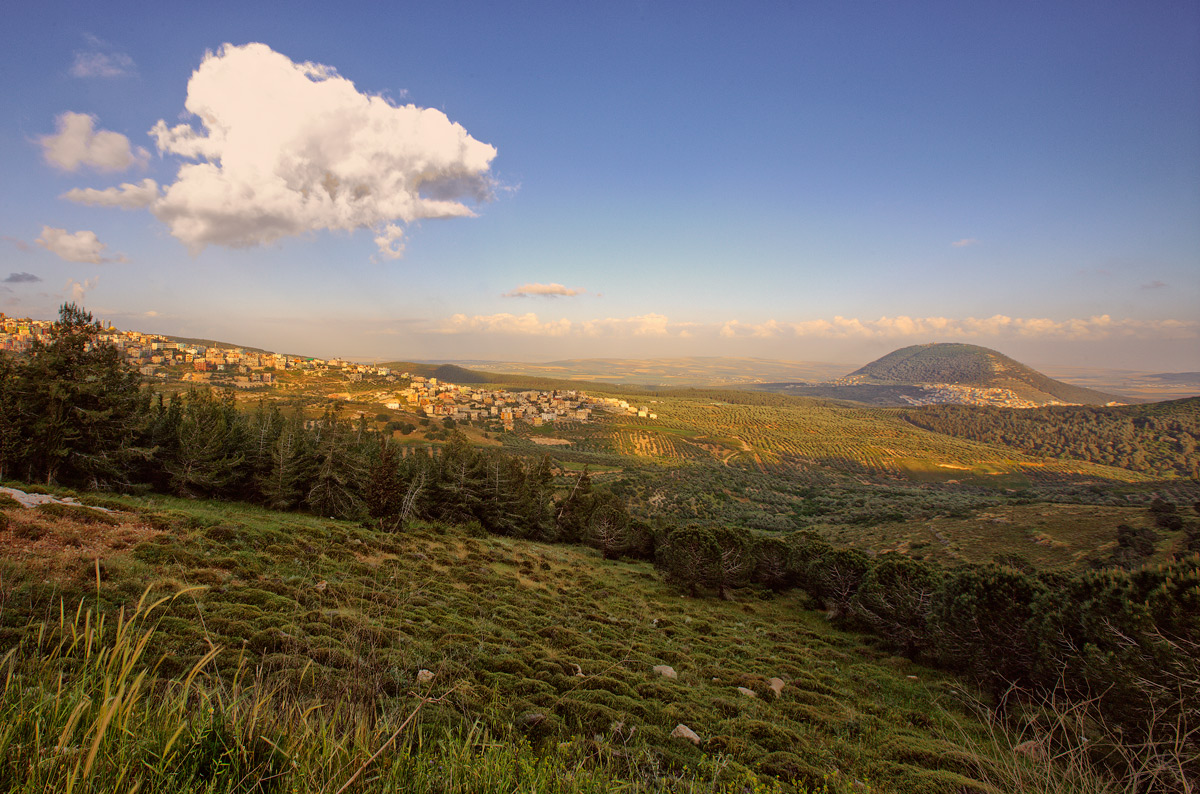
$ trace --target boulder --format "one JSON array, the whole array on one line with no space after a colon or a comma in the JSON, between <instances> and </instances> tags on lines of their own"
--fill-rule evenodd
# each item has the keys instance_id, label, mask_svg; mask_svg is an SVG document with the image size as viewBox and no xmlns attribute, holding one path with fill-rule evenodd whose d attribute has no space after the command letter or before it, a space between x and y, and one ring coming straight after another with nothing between
<instances>
[{"instance_id":1,"label":"boulder","mask_svg":"<svg viewBox=\"0 0 1200 794\"><path fill-rule=\"evenodd\" d=\"M744 686L740 686L736 688L742 695L753 698L757 697L757 693L753 690Z\"/></svg>"},{"instance_id":2,"label":"boulder","mask_svg":"<svg viewBox=\"0 0 1200 794\"><path fill-rule=\"evenodd\" d=\"M785 682L781 679L777 677L769 678L769 688L774 693L776 698L780 698L781 693L785 686Z\"/></svg>"},{"instance_id":3,"label":"boulder","mask_svg":"<svg viewBox=\"0 0 1200 794\"><path fill-rule=\"evenodd\" d=\"M689 741L698 746L701 742L700 737L688 727L681 723L676 726L670 735L673 738L683 739Z\"/></svg>"},{"instance_id":4,"label":"boulder","mask_svg":"<svg viewBox=\"0 0 1200 794\"><path fill-rule=\"evenodd\" d=\"M653 667L653 672L669 679L677 679L677 674L673 667L666 665L657 665Z\"/></svg>"},{"instance_id":5,"label":"boulder","mask_svg":"<svg viewBox=\"0 0 1200 794\"><path fill-rule=\"evenodd\" d=\"M418 683L429 683L433 681L434 677L434 673L426 669L420 669L417 673L416 679Z\"/></svg>"}]
</instances>

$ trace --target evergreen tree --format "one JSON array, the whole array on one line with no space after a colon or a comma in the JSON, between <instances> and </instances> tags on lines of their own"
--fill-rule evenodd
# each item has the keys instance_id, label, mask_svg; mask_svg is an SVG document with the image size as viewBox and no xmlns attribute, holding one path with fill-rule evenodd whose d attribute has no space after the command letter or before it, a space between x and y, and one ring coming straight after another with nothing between
<instances>
[{"instance_id":1,"label":"evergreen tree","mask_svg":"<svg viewBox=\"0 0 1200 794\"><path fill-rule=\"evenodd\" d=\"M243 447L242 417L237 413L233 393L227 392L218 397L210 389L188 391L183 399L179 415L173 453L164 459L164 468L169 477L171 490L182 496L218 496L231 494L245 475Z\"/></svg>"},{"instance_id":2,"label":"evergreen tree","mask_svg":"<svg viewBox=\"0 0 1200 794\"><path fill-rule=\"evenodd\" d=\"M558 538L567 542L577 542L581 540L590 519L593 506L591 477L586 465L578 476L565 497L558 503L555 519Z\"/></svg>"},{"instance_id":3,"label":"evergreen tree","mask_svg":"<svg viewBox=\"0 0 1200 794\"><path fill-rule=\"evenodd\" d=\"M0 391L11 412L0 443L21 442L15 474L52 483L60 481L92 486L126 483L136 461L151 454L140 442L149 396L141 390L139 373L124 362L116 348L97 340L101 327L88 312L70 302L61 307L59 320L51 326L48 345L36 339L27 357L2 373L7 384Z\"/></svg>"},{"instance_id":4,"label":"evergreen tree","mask_svg":"<svg viewBox=\"0 0 1200 794\"><path fill-rule=\"evenodd\" d=\"M309 490L313 458L307 434L300 419L292 419L284 422L270 451L270 469L258 480L258 493L267 506L277 510L295 509Z\"/></svg>"},{"instance_id":5,"label":"evergreen tree","mask_svg":"<svg viewBox=\"0 0 1200 794\"><path fill-rule=\"evenodd\" d=\"M359 517L363 511L363 504L359 491L365 476L365 467L351 436L333 414L327 414L319 425L315 440L315 458L312 481L306 497L307 504L316 514L333 518L351 519Z\"/></svg>"},{"instance_id":6,"label":"evergreen tree","mask_svg":"<svg viewBox=\"0 0 1200 794\"><path fill-rule=\"evenodd\" d=\"M712 587L719 578L718 568L720 564L721 550L713 531L706 527L692 525L671 531L663 545L657 550L655 564L662 572L667 582L687 590L692 597L697 596L701 587Z\"/></svg>"},{"instance_id":7,"label":"evergreen tree","mask_svg":"<svg viewBox=\"0 0 1200 794\"><path fill-rule=\"evenodd\" d=\"M717 588L719 597L725 600L732 599L731 590L746 585L754 567L755 557L750 534L746 529L731 527L718 527L713 532L719 554L714 568L715 578L713 583Z\"/></svg>"},{"instance_id":8,"label":"evergreen tree","mask_svg":"<svg viewBox=\"0 0 1200 794\"><path fill-rule=\"evenodd\" d=\"M388 439L381 437L377 451L370 461L365 491L365 498L368 515L378 520L380 529L396 530L399 526L405 494L405 489L400 474L400 453L395 444Z\"/></svg>"},{"instance_id":9,"label":"evergreen tree","mask_svg":"<svg viewBox=\"0 0 1200 794\"><path fill-rule=\"evenodd\" d=\"M852 603L853 612L871 629L901 651L905 656L912 658L929 643L929 619L939 584L939 577L935 569L923 562L893 555L889 555L872 566L864 576Z\"/></svg>"},{"instance_id":10,"label":"evergreen tree","mask_svg":"<svg viewBox=\"0 0 1200 794\"><path fill-rule=\"evenodd\" d=\"M632 540L631 531L631 520L624 502L608 491L598 491L593 496L589 519L584 534L584 539L587 544L601 551L605 559L613 559L619 556L629 548Z\"/></svg>"}]
</instances>

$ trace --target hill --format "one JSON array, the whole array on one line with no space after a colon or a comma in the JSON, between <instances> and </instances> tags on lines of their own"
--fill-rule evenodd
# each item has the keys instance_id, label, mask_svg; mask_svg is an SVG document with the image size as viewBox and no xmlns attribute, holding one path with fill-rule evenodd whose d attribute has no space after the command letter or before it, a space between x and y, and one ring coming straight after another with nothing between
<instances>
[{"instance_id":1,"label":"hill","mask_svg":"<svg viewBox=\"0 0 1200 794\"><path fill-rule=\"evenodd\" d=\"M1054 380L994 350L974 345L951 343L935 343L907 347L895 351L855 371L844 379L845 385L888 385L893 386L944 385L1011 392L1017 399L1037 404L1075 404L1098 405L1123 401L1119 397Z\"/></svg>"}]
</instances>

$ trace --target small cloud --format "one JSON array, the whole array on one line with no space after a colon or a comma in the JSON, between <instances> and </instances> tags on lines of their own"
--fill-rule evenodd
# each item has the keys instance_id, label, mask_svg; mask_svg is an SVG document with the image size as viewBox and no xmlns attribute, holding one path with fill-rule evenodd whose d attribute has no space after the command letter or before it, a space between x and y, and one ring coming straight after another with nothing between
<instances>
[{"instance_id":1,"label":"small cloud","mask_svg":"<svg viewBox=\"0 0 1200 794\"><path fill-rule=\"evenodd\" d=\"M72 76L80 78L110 78L136 75L136 69L133 59L127 54L118 51L109 43L89 33L85 33L84 37L89 49L74 52L74 64L70 71Z\"/></svg>"},{"instance_id":2,"label":"small cloud","mask_svg":"<svg viewBox=\"0 0 1200 794\"><path fill-rule=\"evenodd\" d=\"M150 206L159 196L158 186L154 179L146 178L139 184L123 183L119 186L104 189L76 188L64 193L60 197L74 202L92 206L113 207L124 209L136 209Z\"/></svg>"},{"instance_id":3,"label":"small cloud","mask_svg":"<svg viewBox=\"0 0 1200 794\"><path fill-rule=\"evenodd\" d=\"M56 118L57 134L39 137L39 142L43 149L43 156L47 163L64 171L73 172L84 166L107 172L124 170L136 164L145 164L150 154L143 148L132 149L129 140L125 135L111 131L94 129L96 119L92 115L67 111Z\"/></svg>"},{"instance_id":4,"label":"small cloud","mask_svg":"<svg viewBox=\"0 0 1200 794\"><path fill-rule=\"evenodd\" d=\"M85 230L69 233L64 229L44 226L41 234L36 243L67 261L97 264L115 260L110 258L103 258L102 253L107 246L99 241L97 236L93 231ZM117 261L124 258L117 257Z\"/></svg>"},{"instance_id":5,"label":"small cloud","mask_svg":"<svg viewBox=\"0 0 1200 794\"><path fill-rule=\"evenodd\" d=\"M525 297L538 296L543 297L576 296L585 294L587 290L566 287L557 283L546 284L536 283L527 283L502 295L502 297Z\"/></svg>"},{"instance_id":6,"label":"small cloud","mask_svg":"<svg viewBox=\"0 0 1200 794\"><path fill-rule=\"evenodd\" d=\"M42 281L41 278L33 274L25 272L18 273L12 273L7 278L3 279L3 283L34 283Z\"/></svg>"},{"instance_id":7,"label":"small cloud","mask_svg":"<svg viewBox=\"0 0 1200 794\"><path fill-rule=\"evenodd\" d=\"M1159 280L1155 280L1141 285L1141 289L1146 290L1162 289L1168 286L1167 284Z\"/></svg>"},{"instance_id":8,"label":"small cloud","mask_svg":"<svg viewBox=\"0 0 1200 794\"><path fill-rule=\"evenodd\" d=\"M154 310L147 310L144 314L145 317L150 318L154 318L159 316L158 312Z\"/></svg>"},{"instance_id":9,"label":"small cloud","mask_svg":"<svg viewBox=\"0 0 1200 794\"><path fill-rule=\"evenodd\" d=\"M980 240L973 238L964 238L951 243L951 247L959 247L957 248L972 246L978 244Z\"/></svg>"},{"instance_id":10,"label":"small cloud","mask_svg":"<svg viewBox=\"0 0 1200 794\"><path fill-rule=\"evenodd\" d=\"M68 280L65 286L65 290L70 293L72 300L78 303L82 303L87 293L91 291L95 287L98 282L98 277L79 282L74 280Z\"/></svg>"},{"instance_id":11,"label":"small cloud","mask_svg":"<svg viewBox=\"0 0 1200 794\"><path fill-rule=\"evenodd\" d=\"M394 260L402 258L405 248L404 229L394 224L389 224L373 239L379 250L379 256L388 259Z\"/></svg>"}]
</instances>

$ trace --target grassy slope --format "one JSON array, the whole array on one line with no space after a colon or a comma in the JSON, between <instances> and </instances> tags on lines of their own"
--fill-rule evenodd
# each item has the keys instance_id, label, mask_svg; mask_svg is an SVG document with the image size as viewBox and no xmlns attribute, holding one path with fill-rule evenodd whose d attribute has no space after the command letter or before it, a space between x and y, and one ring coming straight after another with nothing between
<instances>
[{"instance_id":1,"label":"grassy slope","mask_svg":"<svg viewBox=\"0 0 1200 794\"><path fill-rule=\"evenodd\" d=\"M161 594L205 586L167 605L147 657L166 653L157 673L181 678L213 646L223 648L203 678L213 688L255 669L284 702L339 704L364 716L405 712L413 689L447 697L420 713L421 736L457 736L485 729L493 747L537 745L564 770L601 772L656 789L719 773L727 782L751 773L775 774L792 783L850 792L853 779L868 782L874 791L951 792L990 790L970 782L978 762L941 737L984 736L984 729L956 710L956 681L879 651L861 637L836 631L792 596L762 599L746 592L736 603L683 598L663 585L648 565L601 561L591 550L464 535L456 530L430 526L400 535L383 535L354 525L233 505L155 498L107 503L124 509L115 525L86 523L8 506L0 609L2 644L11 647L32 620L58 617L60 604L99 603L105 611L133 604L148 584ZM678 723L688 724L703 739L700 748L668 736ZM658 663L674 666L679 678L667 680L651 670ZM766 686L775 675L788 682L777 700ZM420 668L436 674L427 687L415 681ZM554 790L580 790L558 778ZM755 699L738 693L738 685L757 692Z\"/></svg>"}]
</instances>

